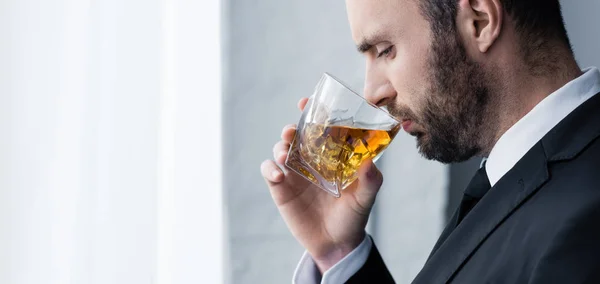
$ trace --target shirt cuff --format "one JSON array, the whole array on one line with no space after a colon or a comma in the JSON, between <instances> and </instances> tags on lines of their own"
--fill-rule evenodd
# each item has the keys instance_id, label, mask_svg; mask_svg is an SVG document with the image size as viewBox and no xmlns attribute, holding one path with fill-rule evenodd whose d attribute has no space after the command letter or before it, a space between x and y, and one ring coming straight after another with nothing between
<instances>
[{"instance_id":1,"label":"shirt cuff","mask_svg":"<svg viewBox=\"0 0 600 284\"><path fill-rule=\"evenodd\" d=\"M322 279L316 265L310 255L305 251L294 273L293 280L293 284L315 284L319 283L323 284L344 283L360 270L367 260L373 244L371 238L367 235L360 245L356 248L323 274Z\"/></svg>"}]
</instances>

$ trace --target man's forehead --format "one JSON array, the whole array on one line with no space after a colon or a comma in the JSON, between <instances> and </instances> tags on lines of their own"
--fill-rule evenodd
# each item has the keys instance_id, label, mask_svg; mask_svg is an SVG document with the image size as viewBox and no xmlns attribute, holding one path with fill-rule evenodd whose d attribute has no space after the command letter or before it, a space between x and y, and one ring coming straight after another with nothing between
<instances>
[{"instance_id":1,"label":"man's forehead","mask_svg":"<svg viewBox=\"0 0 600 284\"><path fill-rule=\"evenodd\" d=\"M352 31L352 36L357 45L367 39L376 39L385 36L388 31L395 28L399 25L399 19L406 16L402 9L406 10L406 5L414 0L346 0L346 4L349 24Z\"/></svg>"}]
</instances>

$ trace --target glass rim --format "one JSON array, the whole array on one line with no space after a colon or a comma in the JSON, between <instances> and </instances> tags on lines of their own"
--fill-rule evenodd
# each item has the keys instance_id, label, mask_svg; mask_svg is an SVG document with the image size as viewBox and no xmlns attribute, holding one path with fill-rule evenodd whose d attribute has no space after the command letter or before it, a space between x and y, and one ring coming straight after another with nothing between
<instances>
[{"instance_id":1,"label":"glass rim","mask_svg":"<svg viewBox=\"0 0 600 284\"><path fill-rule=\"evenodd\" d=\"M384 113L399 124L402 122L396 118L387 111L376 105L370 102L365 98L358 93L356 92L346 84L335 76L328 72L324 72L323 75L332 79L339 84L361 99L372 107Z\"/></svg>"}]
</instances>

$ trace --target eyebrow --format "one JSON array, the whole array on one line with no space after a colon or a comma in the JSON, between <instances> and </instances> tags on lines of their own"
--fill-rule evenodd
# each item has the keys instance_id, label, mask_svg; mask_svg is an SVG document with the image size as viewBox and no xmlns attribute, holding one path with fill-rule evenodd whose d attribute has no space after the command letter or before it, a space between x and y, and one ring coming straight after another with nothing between
<instances>
[{"instance_id":1,"label":"eyebrow","mask_svg":"<svg viewBox=\"0 0 600 284\"><path fill-rule=\"evenodd\" d=\"M364 53L368 51L378 42L383 40L385 36L383 33L377 32L370 36L364 37L360 44L357 45L357 49L359 53Z\"/></svg>"}]
</instances>

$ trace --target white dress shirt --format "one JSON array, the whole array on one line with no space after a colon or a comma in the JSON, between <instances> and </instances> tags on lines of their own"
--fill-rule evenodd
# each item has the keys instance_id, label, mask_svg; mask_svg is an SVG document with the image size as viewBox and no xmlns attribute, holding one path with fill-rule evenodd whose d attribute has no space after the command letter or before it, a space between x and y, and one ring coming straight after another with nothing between
<instances>
[{"instance_id":1,"label":"white dress shirt","mask_svg":"<svg viewBox=\"0 0 600 284\"><path fill-rule=\"evenodd\" d=\"M587 100L600 92L600 71L595 67L584 69L584 74L570 82L547 97L539 103L528 113L504 133L494 146L485 164L486 170L491 186L493 186L539 141L553 128L570 113ZM344 283L362 267L368 258L372 245L371 239L367 236L363 242L353 251L324 273L320 284ZM300 284L318 284L319 272L312 258L305 252L294 274L293 283Z\"/></svg>"}]
</instances>

